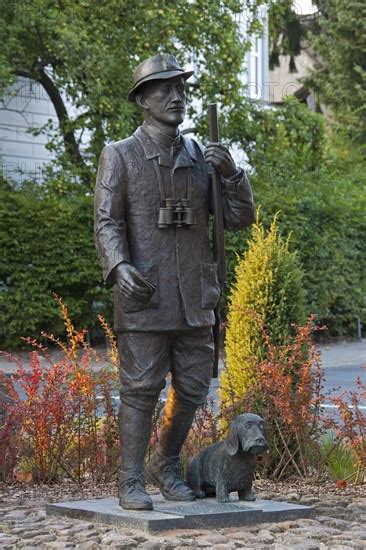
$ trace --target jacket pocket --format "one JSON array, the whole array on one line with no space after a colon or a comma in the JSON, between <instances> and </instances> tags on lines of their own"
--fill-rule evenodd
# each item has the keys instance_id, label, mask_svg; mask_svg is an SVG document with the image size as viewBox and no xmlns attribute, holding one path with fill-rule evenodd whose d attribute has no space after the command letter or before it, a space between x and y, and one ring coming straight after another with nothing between
<instances>
[{"instance_id":1,"label":"jacket pocket","mask_svg":"<svg viewBox=\"0 0 366 550\"><path fill-rule=\"evenodd\" d=\"M220 287L218 282L217 269L217 263L207 263L201 262L201 304L202 308L207 309L214 309L216 306L219 300L221 292Z\"/></svg>"},{"instance_id":2,"label":"jacket pocket","mask_svg":"<svg viewBox=\"0 0 366 550\"><path fill-rule=\"evenodd\" d=\"M126 313L131 313L151 309L158 309L159 307L158 267L154 265L140 264L134 264L134 265L144 277L156 287L154 292L148 302L142 300L123 297L123 311Z\"/></svg>"}]
</instances>

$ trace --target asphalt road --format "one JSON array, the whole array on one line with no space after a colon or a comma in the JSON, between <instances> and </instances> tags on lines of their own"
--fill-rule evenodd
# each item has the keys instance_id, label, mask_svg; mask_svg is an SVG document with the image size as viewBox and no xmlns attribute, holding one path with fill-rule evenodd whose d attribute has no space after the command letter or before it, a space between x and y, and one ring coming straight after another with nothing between
<instances>
[{"instance_id":1,"label":"asphalt road","mask_svg":"<svg viewBox=\"0 0 366 550\"><path fill-rule=\"evenodd\" d=\"M319 346L325 378L324 387L324 394L339 394L343 391L356 390L356 378L359 377L366 383L366 339L360 341L344 342ZM0 355L0 369L10 375L14 370L14 364L5 356ZM218 381L214 380L211 389L210 394L216 401L217 395ZM23 366L27 367L27 353L23 352L18 355L23 362ZM60 353L55 351L52 354L56 360ZM325 404L330 405L329 397L326 397ZM362 403L366 411L366 399Z\"/></svg>"},{"instance_id":2,"label":"asphalt road","mask_svg":"<svg viewBox=\"0 0 366 550\"><path fill-rule=\"evenodd\" d=\"M322 362L325 377L324 392L332 391L338 394L344 391L352 391L357 389L356 382L357 377L360 377L364 384L366 381L366 340L361 341L340 343L320 347ZM362 405L366 407L366 400L364 399Z\"/></svg>"},{"instance_id":3,"label":"asphalt road","mask_svg":"<svg viewBox=\"0 0 366 550\"><path fill-rule=\"evenodd\" d=\"M357 377L360 377L363 382L366 383L366 339L361 341L334 343L317 347L321 354L321 363L324 374L324 386L323 393L325 396L325 404L329 406L331 403L329 399L330 395L338 395L344 391L353 391L357 389L356 382ZM218 388L218 381L214 379L210 394L215 400ZM366 400L363 400L362 405L366 408Z\"/></svg>"}]
</instances>

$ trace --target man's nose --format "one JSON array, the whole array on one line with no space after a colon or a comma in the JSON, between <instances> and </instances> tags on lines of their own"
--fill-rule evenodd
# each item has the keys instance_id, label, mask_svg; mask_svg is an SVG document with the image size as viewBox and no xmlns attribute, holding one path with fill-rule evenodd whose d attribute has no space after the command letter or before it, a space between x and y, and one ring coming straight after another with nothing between
<instances>
[{"instance_id":1,"label":"man's nose","mask_svg":"<svg viewBox=\"0 0 366 550\"><path fill-rule=\"evenodd\" d=\"M182 103L183 101L183 99L180 94L177 88L173 87L172 86L171 97L171 101L176 102Z\"/></svg>"}]
</instances>

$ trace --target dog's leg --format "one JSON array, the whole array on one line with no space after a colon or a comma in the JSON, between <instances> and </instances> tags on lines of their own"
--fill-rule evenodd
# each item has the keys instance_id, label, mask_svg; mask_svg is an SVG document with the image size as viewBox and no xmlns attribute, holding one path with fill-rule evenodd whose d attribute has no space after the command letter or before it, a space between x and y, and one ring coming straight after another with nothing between
<instances>
[{"instance_id":1,"label":"dog's leg","mask_svg":"<svg viewBox=\"0 0 366 550\"><path fill-rule=\"evenodd\" d=\"M201 486L200 465L200 461L198 457L192 459L187 471L186 480L188 485L193 491L197 499L198 498L204 498L206 495L204 491L202 490Z\"/></svg>"},{"instance_id":2,"label":"dog's leg","mask_svg":"<svg viewBox=\"0 0 366 550\"><path fill-rule=\"evenodd\" d=\"M242 501L254 501L256 500L256 496L255 495L252 491L252 486L250 483L250 486L245 488L238 491L239 500Z\"/></svg>"},{"instance_id":3,"label":"dog's leg","mask_svg":"<svg viewBox=\"0 0 366 550\"><path fill-rule=\"evenodd\" d=\"M216 498L217 502L222 503L230 502L229 501L229 493L226 482L220 474L219 473L217 478L216 485Z\"/></svg>"}]
</instances>

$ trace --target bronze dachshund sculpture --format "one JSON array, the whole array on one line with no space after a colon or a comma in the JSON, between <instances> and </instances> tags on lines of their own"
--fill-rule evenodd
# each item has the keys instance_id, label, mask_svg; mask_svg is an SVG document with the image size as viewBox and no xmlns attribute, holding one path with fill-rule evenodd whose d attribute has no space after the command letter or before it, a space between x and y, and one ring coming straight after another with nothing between
<instances>
[{"instance_id":1,"label":"bronze dachshund sculpture","mask_svg":"<svg viewBox=\"0 0 366 550\"><path fill-rule=\"evenodd\" d=\"M251 492L256 460L256 455L264 454L268 449L263 421L260 416L250 413L240 415L230 423L227 438L209 446L192 460L187 471L187 483L198 498L216 494L217 501L221 503L228 502L230 492L238 491L239 500L250 501L255 500L255 495Z\"/></svg>"}]
</instances>

